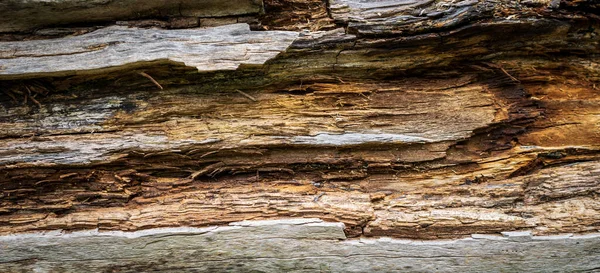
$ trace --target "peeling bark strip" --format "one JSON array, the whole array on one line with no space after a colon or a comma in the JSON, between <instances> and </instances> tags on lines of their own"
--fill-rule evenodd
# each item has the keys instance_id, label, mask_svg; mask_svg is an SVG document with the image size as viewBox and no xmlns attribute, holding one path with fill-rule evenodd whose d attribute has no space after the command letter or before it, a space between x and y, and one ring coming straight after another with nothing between
<instances>
[{"instance_id":1,"label":"peeling bark strip","mask_svg":"<svg viewBox=\"0 0 600 273\"><path fill-rule=\"evenodd\" d=\"M451 241L419 241L397 240L387 238L373 239L347 240L342 231L343 223L326 223L316 219L291 219L287 220L237 222L226 226L197 229L184 227L133 232L105 232L89 231L70 233L29 234L0 237L0 249L5 252L0 257L0 271L5 272L20 272L24 271L43 272L113 272L170 271L185 272L223 272L236 271L279 272L283 271L300 272L478 272L591 272L600 267L600 235L596 234L581 236L566 235L545 237L533 236L525 232L517 233L506 233L502 236L473 235L471 238Z\"/></svg>"},{"instance_id":2,"label":"peeling bark strip","mask_svg":"<svg viewBox=\"0 0 600 273\"><path fill-rule=\"evenodd\" d=\"M328 2L301 0L264 1L266 14L259 16L264 28L287 31L250 32L248 26L236 24L206 29L166 30L109 26L79 37L3 43L0 75L0 234L55 230L132 231L164 227L221 225L247 219L310 217L343 223L346 236L385 236L420 239L461 238L472 234L527 230L536 235L597 232L600 222L599 186L600 164L600 79L599 10L596 1L373 1L333 0ZM157 91L157 85L141 75L141 71L165 88ZM596 254L596 249L581 249L582 256Z\"/></svg>"},{"instance_id":3,"label":"peeling bark strip","mask_svg":"<svg viewBox=\"0 0 600 273\"><path fill-rule=\"evenodd\" d=\"M0 78L13 78L49 76L65 76L77 74L99 74L108 70L124 70L137 64L147 62L173 62L196 68L200 71L235 70L240 64L253 65L260 65L286 49L297 38L297 33L280 31L264 32L252 32L247 24L236 24L206 29L184 30L160 30L119 27L107 27L85 35L58 39L12 42L0 42L1 53L0 58Z\"/></svg>"}]
</instances>

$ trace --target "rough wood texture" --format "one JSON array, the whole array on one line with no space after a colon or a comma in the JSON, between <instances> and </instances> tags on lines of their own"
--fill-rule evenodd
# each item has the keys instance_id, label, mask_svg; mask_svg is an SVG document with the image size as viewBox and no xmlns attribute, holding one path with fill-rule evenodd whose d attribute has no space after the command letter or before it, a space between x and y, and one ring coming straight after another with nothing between
<instances>
[{"instance_id":1,"label":"rough wood texture","mask_svg":"<svg viewBox=\"0 0 600 273\"><path fill-rule=\"evenodd\" d=\"M263 29L268 30L293 30L297 31L306 29L311 31L315 31L327 29L332 29L336 27L332 19L328 13L326 1L321 0L264 0L265 12L260 18L260 24Z\"/></svg>"},{"instance_id":2,"label":"rough wood texture","mask_svg":"<svg viewBox=\"0 0 600 273\"><path fill-rule=\"evenodd\" d=\"M394 35L407 36L426 33L433 33L440 30L444 31L469 26L474 22L489 23L496 21L519 22L528 21L532 23L544 17L565 17L570 19L579 17L577 13L567 14L562 12L573 8L592 13L598 9L598 4L593 1L581 0L583 1L538 0L516 1L512 0L490 1L467 0L459 1L403 0L364 1L359 0L330 0L330 8L333 19L347 24L349 32L363 36L389 36Z\"/></svg>"},{"instance_id":3,"label":"rough wood texture","mask_svg":"<svg viewBox=\"0 0 600 273\"><path fill-rule=\"evenodd\" d=\"M600 122L599 9L594 1L373 1L335 1L328 4L336 29L317 23L300 24L290 17L307 12L292 8L317 2L280 1L281 25L268 14L262 17L268 29L304 29L299 33L269 31L250 35L289 42L268 55L278 55L263 65L241 66L235 70L221 70L238 66L218 66L207 72L166 63L150 63L141 68L124 65L113 70L51 77L22 74L2 81L0 147L0 234L59 229L137 230L160 227L216 225L245 220L290 217L314 217L344 223L347 236L387 236L421 239L457 238L476 233L493 233L512 230L529 230L536 235L597 232L600 223L599 182L600 158ZM58 41L7 42L12 45L40 45L79 38L66 38ZM166 89L160 91L151 80L138 74L144 71ZM168 31L130 29L136 33L177 33ZM14 72L37 65L29 60ZM204 33L212 30L187 30L183 32ZM312 10L327 10L325 2ZM330 22L318 14L318 22ZM17 63L23 57L6 60ZM227 31L237 26L218 28Z\"/></svg>"},{"instance_id":4,"label":"rough wood texture","mask_svg":"<svg viewBox=\"0 0 600 273\"><path fill-rule=\"evenodd\" d=\"M249 65L261 65L287 48L298 37L298 33L281 31L263 32L250 31L248 24L234 24L225 26L204 29L184 30L163 30L120 27L108 27L84 35L59 39L11 42L0 42L1 49L0 56L0 78L30 78L44 76L64 76L76 74L97 74L111 70L125 70L129 67L139 66L143 63L179 63L196 68L200 71L235 70L242 64Z\"/></svg>"},{"instance_id":5,"label":"rough wood texture","mask_svg":"<svg viewBox=\"0 0 600 273\"><path fill-rule=\"evenodd\" d=\"M324 223L315 218L280 221L249 221L233 223L228 226L201 228L178 228L151 230L136 232L103 232L93 231L69 233L30 234L0 237L0 248L5 252L0 257L0 271L5 272L84 272L139 272L144 271L181 272L389 272L593 272L600 268L600 235L574 236L570 234L558 236L532 236L526 232L514 233L505 233L501 236L477 235L465 239L437 242L401 240L387 238L375 239L345 240L342 223Z\"/></svg>"},{"instance_id":6,"label":"rough wood texture","mask_svg":"<svg viewBox=\"0 0 600 273\"><path fill-rule=\"evenodd\" d=\"M257 0L182 0L178 1L160 0L147 1L143 0L88 0L84 1L76 0L3 0L0 4L0 33L5 32L27 31L42 27L53 26L62 26L72 24L81 24L100 23L123 20L159 17L216 17L257 14L261 11L263 1Z\"/></svg>"}]
</instances>

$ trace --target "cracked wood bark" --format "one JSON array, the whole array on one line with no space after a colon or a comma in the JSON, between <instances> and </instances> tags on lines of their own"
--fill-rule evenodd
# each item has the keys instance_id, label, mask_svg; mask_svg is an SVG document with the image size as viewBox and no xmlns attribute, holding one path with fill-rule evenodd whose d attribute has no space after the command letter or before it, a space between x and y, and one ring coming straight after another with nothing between
<instances>
[{"instance_id":1,"label":"cracked wood bark","mask_svg":"<svg viewBox=\"0 0 600 273\"><path fill-rule=\"evenodd\" d=\"M0 234L37 231L94 229L131 231L162 227L219 225L249 219L312 217L345 224L346 236L384 236L419 239L458 238L475 234L529 229L534 235L597 232L600 225L599 180L600 169L599 10L595 1L351 1L265 1L265 14L255 16L267 32L255 32L240 24L206 29L173 30L106 27L81 36L32 41L13 33L18 41L1 42L0 81L2 87L0 145ZM252 48L261 57L250 65L238 65L254 58L239 48ZM140 73L145 72L166 88L162 91ZM110 59L124 50L137 58ZM140 46L135 43L136 35L153 41ZM227 29L243 28L243 32L224 35ZM201 38L207 33L219 33L215 39ZM122 32L135 34L120 38Z\"/></svg>"}]
</instances>

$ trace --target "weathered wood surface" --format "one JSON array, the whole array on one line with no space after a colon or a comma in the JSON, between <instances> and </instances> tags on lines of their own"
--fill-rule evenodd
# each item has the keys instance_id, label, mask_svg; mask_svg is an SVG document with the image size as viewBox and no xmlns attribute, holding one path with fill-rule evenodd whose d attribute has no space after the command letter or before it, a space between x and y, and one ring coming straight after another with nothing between
<instances>
[{"instance_id":1,"label":"weathered wood surface","mask_svg":"<svg viewBox=\"0 0 600 273\"><path fill-rule=\"evenodd\" d=\"M213 17L236 16L252 14L258 14L262 9L262 0L182 0L178 1L160 0L147 1L143 0L89 0L85 1L73 0L3 0L0 4L0 33L5 32L30 31L41 27L62 26L74 24L107 23L122 20L173 17L196 17Z\"/></svg>"},{"instance_id":2,"label":"weathered wood surface","mask_svg":"<svg viewBox=\"0 0 600 273\"><path fill-rule=\"evenodd\" d=\"M167 64L149 64L142 68L124 65L113 71L91 70L89 74L53 77L18 74L21 79L1 80L0 145L0 234L59 229L137 230L160 227L218 225L242 220L290 217L315 217L344 224L347 236L386 236L426 239L451 238L513 230L530 230L536 235L596 232L600 222L599 188L600 120L599 12L595 1L481 1L451 2L387 1L369 2L335 0L329 3L332 19L323 18L323 1L295 1L317 12L316 21L284 18L279 22L267 13L271 10L287 16L311 14L285 1L267 1L266 13L263 23L266 29L303 29L301 33L279 32L249 33L292 44L278 47L264 65L242 66L235 70L240 59L226 60L213 72ZM86 39L81 36L48 41L5 42L12 45L36 45ZM142 30L110 27L87 35L118 29L139 33L178 33L171 30ZM166 89L160 91L150 80L138 74L144 70ZM212 32L207 30L181 30L185 33ZM220 52L206 58L221 58ZM114 43L103 50L122 46ZM215 28L227 30L241 26ZM38 65L29 61L20 64Z\"/></svg>"},{"instance_id":3,"label":"weathered wood surface","mask_svg":"<svg viewBox=\"0 0 600 273\"><path fill-rule=\"evenodd\" d=\"M164 178L138 183L148 178L131 170L125 170L113 173L97 168L94 173L84 172L95 179L88 179L78 172L59 175L77 182L77 186L57 185L62 179L40 180L39 188L53 188L55 191L36 194L37 200L17 203L21 196L31 195L32 191L5 191L6 200L0 233L5 234L35 230L98 228L102 230L133 230L173 226L205 226L249 219L267 219L271 217L320 217L332 221L342 221L347 224L347 235L387 236L434 239L467 236L472 233L490 233L518 229L530 229L536 234L555 234L563 232L596 232L600 218L598 211L599 203L593 196L598 194L598 179L599 165L595 163L581 163L570 166L551 169L514 179L467 185L463 183L464 174L449 179L446 174L426 178L412 177L403 181L384 175L373 175L354 183L347 180L351 175L366 176L350 169L348 173L335 172L338 176L329 181L322 177L298 175L302 180L270 180L279 173L292 170L273 167L256 171L252 176L237 175L237 179L219 183L181 179L177 180ZM219 172L219 166L213 166L210 172ZM67 213L59 213L65 210L74 210Z\"/></svg>"},{"instance_id":4,"label":"weathered wood surface","mask_svg":"<svg viewBox=\"0 0 600 273\"><path fill-rule=\"evenodd\" d=\"M233 223L228 226L200 228L180 228L162 229L133 232L109 232L87 231L71 233L52 232L47 234L28 234L9 236L0 236L0 270L4 272L143 272L152 271L171 272L405 272L593 272L600 268L600 237L599 233L580 236L569 234L557 236L532 236L526 232L516 233L506 233L502 236L476 235L464 239L448 241L420 241L400 240L387 238L347 240L343 232L343 223L324 223L317 219L278 221L249 221Z\"/></svg>"},{"instance_id":5,"label":"weathered wood surface","mask_svg":"<svg viewBox=\"0 0 600 273\"><path fill-rule=\"evenodd\" d=\"M173 63L196 68L200 71L235 70L242 64L249 65L260 65L288 48L299 35L294 32L274 31L266 32L250 31L248 24L234 24L225 26L201 29L185 30L164 30L131 28L118 26L105 28L83 35L58 39L10 42L0 42L0 78L13 78L51 76L66 76L76 74L97 74L111 70L126 70L127 68L139 66L144 63L157 62Z\"/></svg>"},{"instance_id":6,"label":"weathered wood surface","mask_svg":"<svg viewBox=\"0 0 600 273\"><path fill-rule=\"evenodd\" d=\"M553 13L555 17L578 18L579 14L567 14L562 11L572 8L579 9L584 12L594 13L599 7L596 1L582 0L569 0L565 1L555 0L534 0L518 1L512 0L490 1L468 0L454 1L412 0L389 0L373 1L351 0L329 0L331 13L334 20L347 24L349 32L365 36L387 36L394 35L407 36L426 33L433 33L440 30L444 31L470 25L477 21L488 23L500 20L512 22L527 21L534 22Z\"/></svg>"}]
</instances>

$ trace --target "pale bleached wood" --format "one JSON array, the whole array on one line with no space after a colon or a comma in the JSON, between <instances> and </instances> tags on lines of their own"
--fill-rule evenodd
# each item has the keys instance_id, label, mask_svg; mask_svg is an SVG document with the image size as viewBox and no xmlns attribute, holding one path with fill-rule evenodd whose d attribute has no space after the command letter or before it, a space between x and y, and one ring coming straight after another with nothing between
<instances>
[{"instance_id":1,"label":"pale bleached wood","mask_svg":"<svg viewBox=\"0 0 600 273\"><path fill-rule=\"evenodd\" d=\"M240 65L260 65L286 49L297 38L297 33L284 31L252 32L247 24L234 24L225 26L204 29L172 30L142 29L114 26L101 29L84 35L57 39L10 42L0 42L0 78L15 78L43 76L64 76L78 74L96 74L112 70L126 69L137 64L157 62L177 63L196 68L200 71L235 70Z\"/></svg>"},{"instance_id":2,"label":"pale bleached wood","mask_svg":"<svg viewBox=\"0 0 600 273\"><path fill-rule=\"evenodd\" d=\"M323 222L317 219L286 219L270 221L250 221L217 227L157 229L138 232L108 232L86 231L71 233L28 234L8 236L0 236L0 269L4 272L20 272L27 270L38 272L59 272L104 271L135 272L146 271L173 272L238 272L242 271L277 272L500 272L582 272L593 271L600 267L600 254L597 247L600 242L600 237L597 233L583 236L564 235L547 237L533 236L527 232L505 233L501 236L489 236L474 235L470 238L448 241L415 241L384 238L374 239L346 240L342 230L344 224Z\"/></svg>"}]
</instances>

